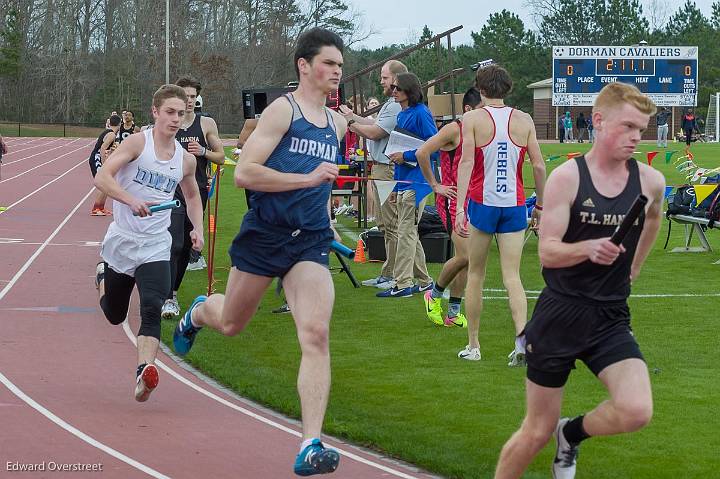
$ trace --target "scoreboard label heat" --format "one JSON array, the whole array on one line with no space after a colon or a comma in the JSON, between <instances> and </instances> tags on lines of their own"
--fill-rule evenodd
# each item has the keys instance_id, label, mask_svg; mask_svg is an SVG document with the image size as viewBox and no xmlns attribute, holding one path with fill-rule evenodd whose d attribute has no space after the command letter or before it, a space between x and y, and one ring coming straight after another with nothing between
<instances>
[{"instance_id":1,"label":"scoreboard label heat","mask_svg":"<svg viewBox=\"0 0 720 479\"><path fill-rule=\"evenodd\" d=\"M697 76L697 47L655 46L554 46L553 51L553 106L591 106L602 87L611 82L623 82L633 84L653 99L658 106L696 106L698 89Z\"/></svg>"}]
</instances>

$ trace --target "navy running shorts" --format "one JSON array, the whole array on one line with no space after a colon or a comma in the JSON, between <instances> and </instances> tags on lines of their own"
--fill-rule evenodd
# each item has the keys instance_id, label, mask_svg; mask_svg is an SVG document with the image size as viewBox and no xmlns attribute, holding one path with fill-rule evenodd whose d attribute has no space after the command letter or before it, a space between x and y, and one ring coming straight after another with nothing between
<instances>
[{"instance_id":1,"label":"navy running shorts","mask_svg":"<svg viewBox=\"0 0 720 479\"><path fill-rule=\"evenodd\" d=\"M252 209L245 214L240 231L233 241L229 250L232 265L241 271L262 276L283 278L295 264L304 261L314 262L329 268L329 258L330 246L334 236L331 229L313 231L294 229L265 223L258 219Z\"/></svg>"}]
</instances>

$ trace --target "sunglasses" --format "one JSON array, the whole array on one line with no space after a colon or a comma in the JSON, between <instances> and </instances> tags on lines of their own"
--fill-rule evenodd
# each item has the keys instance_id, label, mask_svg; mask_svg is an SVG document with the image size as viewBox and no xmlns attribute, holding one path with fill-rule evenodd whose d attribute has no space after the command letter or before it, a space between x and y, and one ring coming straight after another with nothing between
<instances>
[{"instance_id":1,"label":"sunglasses","mask_svg":"<svg viewBox=\"0 0 720 479\"><path fill-rule=\"evenodd\" d=\"M393 85L395 84L391 85L390 86L391 91L395 91L402 92L405 91L397 85Z\"/></svg>"}]
</instances>

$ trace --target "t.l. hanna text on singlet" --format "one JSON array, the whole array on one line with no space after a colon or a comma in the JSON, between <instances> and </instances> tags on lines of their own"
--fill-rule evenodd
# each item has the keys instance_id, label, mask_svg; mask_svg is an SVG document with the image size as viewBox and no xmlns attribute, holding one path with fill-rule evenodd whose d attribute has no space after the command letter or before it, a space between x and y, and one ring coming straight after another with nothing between
<instances>
[{"instance_id":1,"label":"t.l. hanna text on singlet","mask_svg":"<svg viewBox=\"0 0 720 479\"><path fill-rule=\"evenodd\" d=\"M289 153L307 154L307 155L329 161L334 161L337 153L337 146L331 145L310 139L303 138L291 137L290 142Z\"/></svg>"},{"instance_id":2,"label":"t.l. hanna text on singlet","mask_svg":"<svg viewBox=\"0 0 720 479\"><path fill-rule=\"evenodd\" d=\"M596 215L596 213L584 211L578 211L580 223L585 223L593 225L612 226L619 226L626 215L622 214L601 214ZM639 219L634 222L635 226L639 225Z\"/></svg>"},{"instance_id":3,"label":"t.l. hanna text on singlet","mask_svg":"<svg viewBox=\"0 0 720 479\"><path fill-rule=\"evenodd\" d=\"M191 142L195 142L200 143L200 138L197 136L187 136L179 135L181 136L177 137L178 141L183 145L187 145Z\"/></svg>"}]
</instances>

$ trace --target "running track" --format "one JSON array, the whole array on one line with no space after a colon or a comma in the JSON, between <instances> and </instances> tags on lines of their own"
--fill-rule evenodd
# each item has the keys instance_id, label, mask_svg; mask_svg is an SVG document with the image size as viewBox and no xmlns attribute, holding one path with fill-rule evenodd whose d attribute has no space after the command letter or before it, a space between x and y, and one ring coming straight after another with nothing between
<instances>
[{"instance_id":1,"label":"running track","mask_svg":"<svg viewBox=\"0 0 720 479\"><path fill-rule=\"evenodd\" d=\"M94 195L87 161L94 139L85 138L7 138L10 153L4 156L0 182L0 206L9 208L0 214L0 319L3 325L0 340L0 477L200 478L292 478L291 466L299 443L299 424L252 404L213 385L165 353L159 353L160 384L147 403L139 404L133 400L136 355L133 332L139 327L137 304L130 311L128 324L113 327L101 316L92 280L100 243L110 219L88 216ZM343 452L339 470L328 477L356 479L432 477L415 468L389 460L328 437L325 441ZM103 472L50 472L51 461L57 464L100 464ZM46 472L12 472L7 468L15 463L37 464L45 462Z\"/></svg>"}]
</instances>

